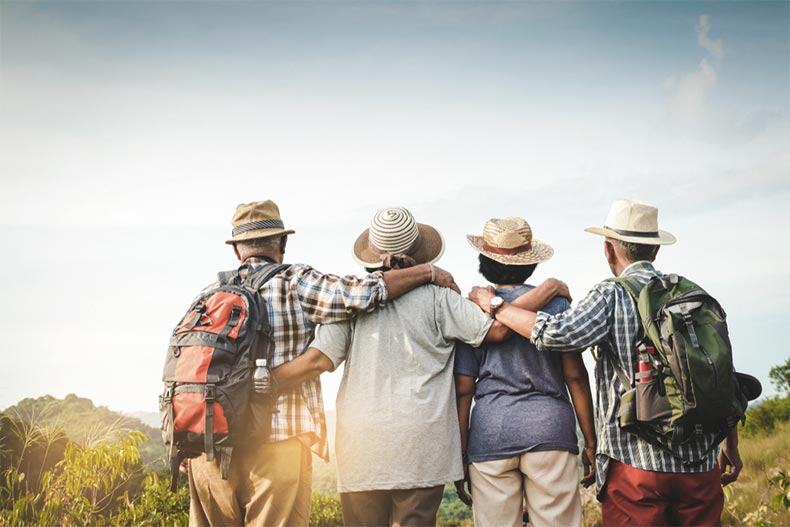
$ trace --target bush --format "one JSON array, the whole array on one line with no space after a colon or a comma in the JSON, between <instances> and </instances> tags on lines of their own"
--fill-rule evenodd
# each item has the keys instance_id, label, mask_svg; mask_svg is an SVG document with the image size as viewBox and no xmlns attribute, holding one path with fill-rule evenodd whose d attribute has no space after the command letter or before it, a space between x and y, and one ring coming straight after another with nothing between
<instances>
[{"instance_id":1,"label":"bush","mask_svg":"<svg viewBox=\"0 0 790 527\"><path fill-rule=\"evenodd\" d=\"M343 527L343 522L342 509L340 501L338 497L328 496L319 492L313 492L309 522L310 527Z\"/></svg>"},{"instance_id":2,"label":"bush","mask_svg":"<svg viewBox=\"0 0 790 527\"><path fill-rule=\"evenodd\" d=\"M765 399L758 405L747 410L744 431L747 435L753 435L759 432L769 432L773 431L777 424L790 421L790 396L781 397L777 396L776 397Z\"/></svg>"}]
</instances>

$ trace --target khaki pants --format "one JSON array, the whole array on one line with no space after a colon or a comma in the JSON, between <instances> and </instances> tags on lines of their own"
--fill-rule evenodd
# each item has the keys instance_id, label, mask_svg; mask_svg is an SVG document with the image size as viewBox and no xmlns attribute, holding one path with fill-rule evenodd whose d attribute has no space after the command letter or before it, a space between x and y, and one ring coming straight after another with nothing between
<instances>
[{"instance_id":1,"label":"khaki pants","mask_svg":"<svg viewBox=\"0 0 790 527\"><path fill-rule=\"evenodd\" d=\"M531 452L505 459L474 463L469 466L472 492L474 522L477 527L522 527L522 497L525 496L531 525L535 527L568 527L579 526L581 522L581 506L577 457L573 454L563 451L546 451L542 452Z\"/></svg>"},{"instance_id":2,"label":"khaki pants","mask_svg":"<svg viewBox=\"0 0 790 527\"><path fill-rule=\"evenodd\" d=\"M345 527L381 527L385 526L398 527L419 527L434 526L436 522L436 515L442 499L443 484L435 487L412 489L396 489L341 493L341 502L343 510L344 521Z\"/></svg>"},{"instance_id":3,"label":"khaki pants","mask_svg":"<svg viewBox=\"0 0 790 527\"><path fill-rule=\"evenodd\" d=\"M283 441L248 446L233 452L228 480L222 480L218 461L207 462L204 455L189 461L190 504L189 527L220 526L242 526L279 527L307 526L310 514L312 465L311 452L297 439L293 438Z\"/></svg>"}]
</instances>

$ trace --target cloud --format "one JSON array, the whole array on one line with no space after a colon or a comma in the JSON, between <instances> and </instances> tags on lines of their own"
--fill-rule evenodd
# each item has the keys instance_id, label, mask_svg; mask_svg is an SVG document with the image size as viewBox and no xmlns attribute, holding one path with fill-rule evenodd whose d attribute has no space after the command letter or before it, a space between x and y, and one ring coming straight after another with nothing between
<instances>
[{"instance_id":1,"label":"cloud","mask_svg":"<svg viewBox=\"0 0 790 527\"><path fill-rule=\"evenodd\" d=\"M695 31L697 34L699 45L710 53L716 61L717 64L721 63L724 57L724 49L722 41L719 39L712 40L709 35L711 25L710 22L710 17L707 15L701 15L695 27Z\"/></svg>"},{"instance_id":2,"label":"cloud","mask_svg":"<svg viewBox=\"0 0 790 527\"><path fill-rule=\"evenodd\" d=\"M674 76L667 80L666 85L673 93L671 110L674 117L689 124L693 124L702 120L708 95L717 84L718 80L717 68L721 65L724 57L724 47L721 39L711 39L709 35L711 27L710 17L702 14L695 25L695 30L699 45L710 54L713 63L706 57L702 58L696 70L679 76Z\"/></svg>"}]
</instances>

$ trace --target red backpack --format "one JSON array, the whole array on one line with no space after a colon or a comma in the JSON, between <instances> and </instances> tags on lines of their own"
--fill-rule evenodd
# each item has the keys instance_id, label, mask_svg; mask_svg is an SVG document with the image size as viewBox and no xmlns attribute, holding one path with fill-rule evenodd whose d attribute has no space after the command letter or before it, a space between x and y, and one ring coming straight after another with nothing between
<instances>
[{"instance_id":1,"label":"red backpack","mask_svg":"<svg viewBox=\"0 0 790 527\"><path fill-rule=\"evenodd\" d=\"M218 273L219 282L202 291L175 328L170 339L163 373L164 391L160 398L161 427L165 444L169 449L172 490L176 490L179 466L183 459L197 457L204 453L209 462L219 455L222 479L227 479L233 448L249 436L265 437L270 429L273 398L255 397L253 391L253 375L256 359L267 358L270 365L273 347L265 300L258 292L259 288L288 265L268 264L251 269L245 265L237 270Z\"/></svg>"}]
</instances>

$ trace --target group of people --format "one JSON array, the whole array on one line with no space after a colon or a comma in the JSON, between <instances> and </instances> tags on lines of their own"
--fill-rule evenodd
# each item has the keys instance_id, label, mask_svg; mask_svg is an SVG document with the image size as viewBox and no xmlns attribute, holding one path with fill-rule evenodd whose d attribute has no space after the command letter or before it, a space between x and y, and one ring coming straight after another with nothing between
<instances>
[{"instance_id":1,"label":"group of people","mask_svg":"<svg viewBox=\"0 0 790 527\"><path fill-rule=\"evenodd\" d=\"M416 221L407 208L397 207L379 210L353 245L354 257L368 272L362 277L324 274L303 263L285 267L258 290L266 301L274 346L273 375L278 389L270 432L265 440L240 446L233 456L227 480L221 477L219 464L202 456L189 461L190 525L307 525L310 511L312 453L328 460L327 434L319 375L345 364L337 401L336 451L341 502L346 526L434 525L445 485L454 482L460 499L473 507L475 526L520 526L525 505L532 526L577 526L582 522L576 422L583 436L581 485L596 483L605 525L719 525L723 502L722 486L736 479L741 468L736 427L716 452L714 435L704 435L676 447L678 455L705 453L703 462L689 467L667 452L617 426L620 397L626 389L615 372L616 363L634 364L641 323L633 298L615 281L602 281L572 308L566 284L552 278L535 287L526 283L537 266L553 257L551 245L534 238L530 224L522 218L490 219L480 235L467 236L477 253L480 274L491 284L462 296L451 274L435 265L444 252L444 239L436 228ZM603 226L585 229L604 238L604 254L614 276L628 276L643 283L660 273L652 266L661 245L674 243L674 236L658 228L658 208L640 200L616 200ZM251 267L283 263L290 230L285 228L276 203L265 201L239 205L233 218L232 246L239 261ZM595 408L581 351L598 347L596 370L597 398Z\"/></svg>"}]
</instances>

